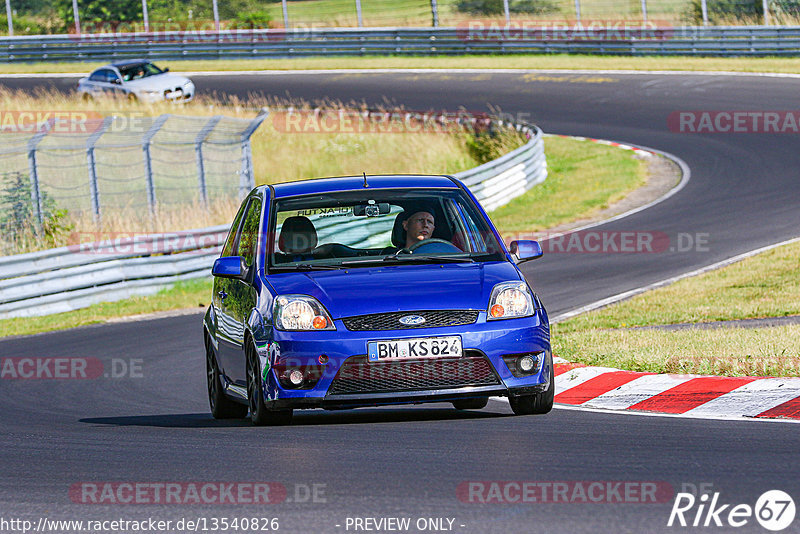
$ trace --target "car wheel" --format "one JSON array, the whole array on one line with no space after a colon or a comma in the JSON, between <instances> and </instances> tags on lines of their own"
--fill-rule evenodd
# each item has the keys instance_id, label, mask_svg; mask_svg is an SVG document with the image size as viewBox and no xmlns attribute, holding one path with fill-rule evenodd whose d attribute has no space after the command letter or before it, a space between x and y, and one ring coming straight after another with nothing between
<instances>
[{"instance_id":1,"label":"car wheel","mask_svg":"<svg viewBox=\"0 0 800 534\"><path fill-rule=\"evenodd\" d=\"M554 401L555 381L555 377L552 373L553 368L552 361L550 361L551 375L550 383L547 390L541 393L531 395L513 396L509 397L509 401L512 411L517 415L546 414L552 410Z\"/></svg>"},{"instance_id":2,"label":"car wheel","mask_svg":"<svg viewBox=\"0 0 800 534\"><path fill-rule=\"evenodd\" d=\"M453 401L453 405L455 409L462 410L476 410L481 409L487 406L488 402L488 397L482 397L478 398L474 398L462 399Z\"/></svg>"},{"instance_id":3,"label":"car wheel","mask_svg":"<svg viewBox=\"0 0 800 534\"><path fill-rule=\"evenodd\" d=\"M136 102L138 99L137 95L133 93L128 93L127 96L127 100L130 102Z\"/></svg>"},{"instance_id":4,"label":"car wheel","mask_svg":"<svg viewBox=\"0 0 800 534\"><path fill-rule=\"evenodd\" d=\"M206 359L208 395L212 416L216 419L221 419L244 418L247 414L247 406L235 402L230 399L224 394L221 383L219 369L210 340L206 339Z\"/></svg>"},{"instance_id":5,"label":"car wheel","mask_svg":"<svg viewBox=\"0 0 800 534\"><path fill-rule=\"evenodd\" d=\"M247 387L250 415L252 423L258 426L271 425L269 426L285 425L291 422L292 414L292 410L269 410L266 405L264 399L262 383L262 378L257 354L254 348L248 342L247 357Z\"/></svg>"},{"instance_id":6,"label":"car wheel","mask_svg":"<svg viewBox=\"0 0 800 534\"><path fill-rule=\"evenodd\" d=\"M82 93L81 97L84 102L89 102L93 100L93 98L91 94L87 93Z\"/></svg>"}]
</instances>

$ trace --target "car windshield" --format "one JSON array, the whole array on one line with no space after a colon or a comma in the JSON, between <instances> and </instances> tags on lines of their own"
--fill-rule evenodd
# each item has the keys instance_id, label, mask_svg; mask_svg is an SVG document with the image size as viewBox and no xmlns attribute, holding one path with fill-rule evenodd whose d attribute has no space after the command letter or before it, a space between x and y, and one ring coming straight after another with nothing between
<instances>
[{"instance_id":1,"label":"car windshield","mask_svg":"<svg viewBox=\"0 0 800 534\"><path fill-rule=\"evenodd\" d=\"M272 235L269 265L270 271L329 269L373 266L379 264L497 261L504 259L503 252L494 233L468 196L461 190L415 190L388 190L330 193L282 199L276 202L271 221Z\"/></svg>"},{"instance_id":2,"label":"car windshield","mask_svg":"<svg viewBox=\"0 0 800 534\"><path fill-rule=\"evenodd\" d=\"M124 81L130 81L147 77L163 73L163 71L153 64L148 62L145 62L118 67Z\"/></svg>"}]
</instances>

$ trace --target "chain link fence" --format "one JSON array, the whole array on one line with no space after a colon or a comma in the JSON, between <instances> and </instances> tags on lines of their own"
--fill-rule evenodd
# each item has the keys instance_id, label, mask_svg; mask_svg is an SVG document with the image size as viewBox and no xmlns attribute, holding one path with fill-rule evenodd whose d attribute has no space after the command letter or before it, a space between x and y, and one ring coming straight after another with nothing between
<instances>
[{"instance_id":1,"label":"chain link fence","mask_svg":"<svg viewBox=\"0 0 800 534\"><path fill-rule=\"evenodd\" d=\"M268 28L301 29L341 27L462 27L476 20L533 24L562 24L566 25L635 22L660 27L690 25L796 25L800 20L800 0L360 0L286 0L264 4L237 0L201 0L175 4L167 11L157 0L144 0L135 19L131 20L130 10L114 14L112 9L98 19L96 11L102 3L84 7L73 1L73 9L61 12L71 14L58 25L48 24L46 20L36 23L36 16L23 12L15 24L15 4L28 5L22 0L6 0L6 20L0 13L0 32L9 35L35 35L46 33L98 34L105 33L160 33L171 31L213 32L237 29L264 29ZM152 15L148 16L148 2L157 6ZM237 18L225 19L226 14L235 13Z\"/></svg>"},{"instance_id":2,"label":"chain link fence","mask_svg":"<svg viewBox=\"0 0 800 534\"><path fill-rule=\"evenodd\" d=\"M242 198L254 185L250 138L266 116L265 112L251 120L223 116L192 117L167 114L155 117L125 115L104 117L70 116L50 118L40 123L32 112L29 117L18 117L12 130L0 130L0 225L5 226L35 223L40 230L54 214L68 212L73 219L88 219L98 224L103 217L139 216L174 206L205 206L220 199Z\"/></svg>"}]
</instances>

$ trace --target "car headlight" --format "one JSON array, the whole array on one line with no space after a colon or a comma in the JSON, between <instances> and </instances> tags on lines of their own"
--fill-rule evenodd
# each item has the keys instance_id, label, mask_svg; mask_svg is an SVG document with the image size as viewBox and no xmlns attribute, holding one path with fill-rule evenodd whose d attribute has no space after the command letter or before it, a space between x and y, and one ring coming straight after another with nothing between
<instances>
[{"instance_id":1,"label":"car headlight","mask_svg":"<svg viewBox=\"0 0 800 534\"><path fill-rule=\"evenodd\" d=\"M274 311L273 315L276 328L283 330L307 331L322 330L335 330L334 324L325 308L315 298L302 295L279 295L274 302Z\"/></svg>"},{"instance_id":2,"label":"car headlight","mask_svg":"<svg viewBox=\"0 0 800 534\"><path fill-rule=\"evenodd\" d=\"M533 315L534 311L533 295L525 282L516 281L499 283L493 288L488 309L487 320L503 319L524 317Z\"/></svg>"}]
</instances>

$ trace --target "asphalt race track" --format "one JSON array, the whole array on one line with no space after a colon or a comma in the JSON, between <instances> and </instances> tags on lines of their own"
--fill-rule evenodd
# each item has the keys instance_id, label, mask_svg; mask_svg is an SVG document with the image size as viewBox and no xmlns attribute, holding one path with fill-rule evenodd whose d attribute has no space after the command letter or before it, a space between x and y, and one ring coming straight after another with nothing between
<instances>
[{"instance_id":1,"label":"asphalt race track","mask_svg":"<svg viewBox=\"0 0 800 534\"><path fill-rule=\"evenodd\" d=\"M2 380L0 452L0 513L5 517L67 519L277 517L283 532L347 532L347 517L411 517L413 533L417 518L451 518L454 532L604 532L731 531L732 527L667 528L674 493L693 486L720 493L719 504L754 504L763 491L779 488L800 500L800 428L790 423L703 420L614 414L558 409L543 417L512 417L507 404L497 401L477 413L460 413L446 405L333 412L298 412L289 428L252 428L247 422L221 423L211 420L207 406L200 316L190 316L99 326L0 342L1 356L97 357L107 373L127 362L128 373L91 380ZM255 94L400 105L416 110L487 110L490 104L539 124L546 132L604 138L652 147L680 156L691 168L692 178L681 192L651 208L593 230L612 232L658 232L670 236L670 247L655 253L551 253L525 268L552 315L705 266L735 255L800 235L800 146L796 134L689 134L670 131L666 118L674 111L780 111L797 109L797 78L708 75L513 73L509 74L365 73L361 74L192 75L199 92L242 95ZM137 504L97 505L79 503L74 488L82 482L220 482L276 482L287 488L287 501L268 505ZM672 490L660 503L577 502L498 504L465 503L459 484L478 481L591 482L655 482ZM74 87L75 79L0 78L0 85L28 89L51 85L64 91ZM754 517L738 532L763 532ZM318 498L306 498L306 488L318 483ZM702 246L678 250L699 236ZM799 519L783 532L800 532ZM697 506L685 517L693 522Z\"/></svg>"}]
</instances>

